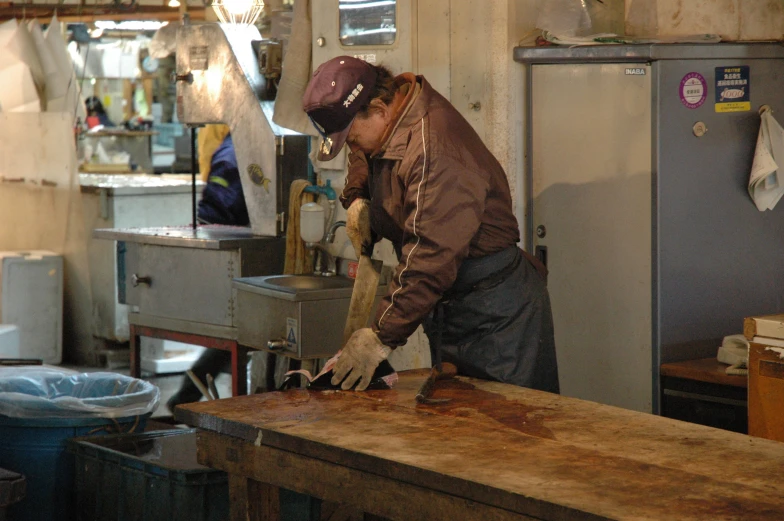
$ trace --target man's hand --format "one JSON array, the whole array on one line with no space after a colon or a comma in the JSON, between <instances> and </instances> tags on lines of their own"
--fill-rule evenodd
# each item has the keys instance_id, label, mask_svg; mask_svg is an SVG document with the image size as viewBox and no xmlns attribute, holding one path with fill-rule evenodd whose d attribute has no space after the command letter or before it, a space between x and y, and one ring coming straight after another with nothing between
<instances>
[{"instance_id":1,"label":"man's hand","mask_svg":"<svg viewBox=\"0 0 784 521\"><path fill-rule=\"evenodd\" d=\"M346 228L347 235L351 241L358 260L362 254L364 244L370 246L372 240L371 235L368 200L363 198L358 198L352 202L347 211Z\"/></svg>"},{"instance_id":2,"label":"man's hand","mask_svg":"<svg viewBox=\"0 0 784 521\"><path fill-rule=\"evenodd\" d=\"M382 344L377 335L369 328L363 328L356 331L349 339L342 351L334 368L334 375L331 381L332 385L337 385L342 381L341 389L348 390L359 380L356 391L364 391L370 383L373 375L380 362L387 358L392 349Z\"/></svg>"}]
</instances>

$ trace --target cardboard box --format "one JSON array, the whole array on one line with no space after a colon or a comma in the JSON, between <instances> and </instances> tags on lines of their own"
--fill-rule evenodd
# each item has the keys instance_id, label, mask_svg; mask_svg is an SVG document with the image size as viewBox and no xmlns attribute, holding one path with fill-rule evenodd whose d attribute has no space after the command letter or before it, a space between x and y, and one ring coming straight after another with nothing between
<instances>
[{"instance_id":1,"label":"cardboard box","mask_svg":"<svg viewBox=\"0 0 784 521\"><path fill-rule=\"evenodd\" d=\"M767 343L751 342L749 352L749 376L748 409L749 419L748 426L750 435L784 442L784 348Z\"/></svg>"},{"instance_id":2,"label":"cardboard box","mask_svg":"<svg viewBox=\"0 0 784 521\"><path fill-rule=\"evenodd\" d=\"M754 341L756 337L762 337L774 340L784 341L784 314L776 314L754 317L749 317L744 320L744 335L748 341Z\"/></svg>"}]
</instances>

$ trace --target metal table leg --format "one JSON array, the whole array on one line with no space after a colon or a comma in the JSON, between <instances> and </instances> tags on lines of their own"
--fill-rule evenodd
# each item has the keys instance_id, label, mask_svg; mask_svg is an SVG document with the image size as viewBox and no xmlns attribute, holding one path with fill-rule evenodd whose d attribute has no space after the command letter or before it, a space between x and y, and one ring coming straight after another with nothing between
<instances>
[{"instance_id":1,"label":"metal table leg","mask_svg":"<svg viewBox=\"0 0 784 521\"><path fill-rule=\"evenodd\" d=\"M140 360L140 336L137 330L137 326L130 324L130 376L138 379L141 375Z\"/></svg>"},{"instance_id":2,"label":"metal table leg","mask_svg":"<svg viewBox=\"0 0 784 521\"><path fill-rule=\"evenodd\" d=\"M140 337L158 338L227 351L231 352L232 395L236 396L247 394L247 365L250 348L240 345L234 340L168 330L160 328L130 324L130 338L131 376L139 377L141 373L140 362Z\"/></svg>"},{"instance_id":3,"label":"metal table leg","mask_svg":"<svg viewBox=\"0 0 784 521\"><path fill-rule=\"evenodd\" d=\"M232 392L233 396L247 395L247 375L248 353L250 349L235 342L231 350L232 358L231 364L232 380Z\"/></svg>"}]
</instances>

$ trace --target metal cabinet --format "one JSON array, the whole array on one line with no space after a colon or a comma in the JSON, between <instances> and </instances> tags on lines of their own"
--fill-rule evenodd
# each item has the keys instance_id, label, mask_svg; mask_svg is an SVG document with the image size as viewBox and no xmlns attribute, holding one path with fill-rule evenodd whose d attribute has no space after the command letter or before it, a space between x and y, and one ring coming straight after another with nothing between
<instances>
[{"instance_id":1,"label":"metal cabinet","mask_svg":"<svg viewBox=\"0 0 784 521\"><path fill-rule=\"evenodd\" d=\"M759 213L748 194L747 186L760 120L757 110L763 103L780 110L784 78L784 48L773 44L607 46L570 49L516 48L515 59L528 65L527 247L547 260L562 392L566 395L643 411L659 411L659 364L714 355L723 336L740 332L743 317L774 312L783 308L784 208ZM715 91L727 67L747 71L749 102L727 111Z\"/></svg>"},{"instance_id":2,"label":"metal cabinet","mask_svg":"<svg viewBox=\"0 0 784 521\"><path fill-rule=\"evenodd\" d=\"M120 302L136 307L140 314L150 316L218 326L236 327L236 305L232 287L232 278L273 274L282 272L285 249L285 238L254 237L249 228L222 226L203 226L196 230L181 228L96 230L95 237L118 240L118 293Z\"/></svg>"},{"instance_id":3,"label":"metal cabinet","mask_svg":"<svg viewBox=\"0 0 784 521\"><path fill-rule=\"evenodd\" d=\"M97 228L121 228L163 226L183 226L190 223L192 216L191 176L178 175L96 174L80 174L81 197L85 220L85 229L90 232ZM118 300L116 244L112 241L94 240L89 232L85 237L88 267L92 297L93 336L113 342L125 342L129 341L128 308ZM197 191L201 192L205 183L198 181Z\"/></svg>"},{"instance_id":4,"label":"metal cabinet","mask_svg":"<svg viewBox=\"0 0 784 521\"><path fill-rule=\"evenodd\" d=\"M300 292L283 292L272 289L264 282L265 277L238 278L234 283L238 305L238 342L242 345L259 349L269 349L269 342L277 343L277 351L293 358L308 359L332 357L342 346L345 322L348 315L353 288L353 280L342 276L320 279L328 285L323 289ZM387 291L387 285L381 284L377 289L371 317L375 316L375 310Z\"/></svg>"}]
</instances>

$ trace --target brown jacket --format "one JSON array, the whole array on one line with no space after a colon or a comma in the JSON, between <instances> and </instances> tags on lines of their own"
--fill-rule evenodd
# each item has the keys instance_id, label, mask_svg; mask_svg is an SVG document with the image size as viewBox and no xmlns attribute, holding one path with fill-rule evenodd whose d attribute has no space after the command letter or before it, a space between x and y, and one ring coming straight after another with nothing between
<instances>
[{"instance_id":1,"label":"brown jacket","mask_svg":"<svg viewBox=\"0 0 784 521\"><path fill-rule=\"evenodd\" d=\"M515 244L519 239L518 224L513 213L509 185L503 169L470 125L448 101L430 86L424 77L405 74L396 78L403 88L408 87L408 98L389 137L380 151L368 159L361 152L349 155L349 171L341 200L346 208L359 196L371 199L371 225L374 233L391 241L400 260L389 286L389 292L380 304L373 327L384 344L391 347L402 345L424 319L440 298L453 284L463 260L495 253Z\"/></svg>"}]
</instances>

